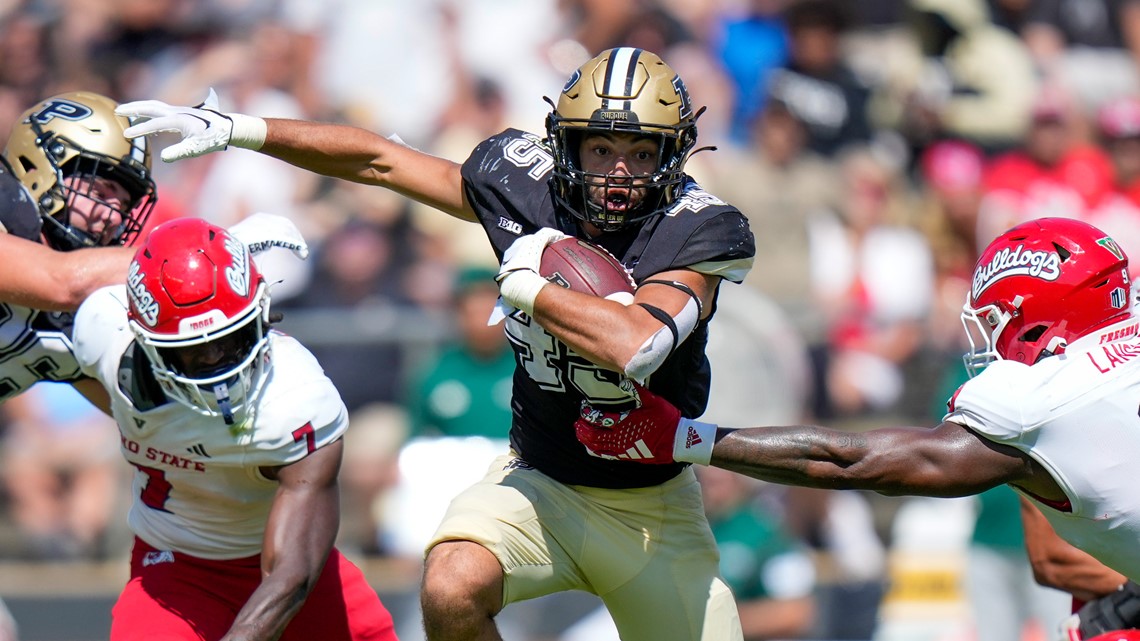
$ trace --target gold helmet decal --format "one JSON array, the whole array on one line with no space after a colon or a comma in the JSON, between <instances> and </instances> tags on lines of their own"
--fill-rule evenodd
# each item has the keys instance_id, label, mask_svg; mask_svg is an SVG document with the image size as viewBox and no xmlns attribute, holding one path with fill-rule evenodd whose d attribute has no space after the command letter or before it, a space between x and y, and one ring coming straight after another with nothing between
<instances>
[{"instance_id":1,"label":"gold helmet decal","mask_svg":"<svg viewBox=\"0 0 1140 641\"><path fill-rule=\"evenodd\" d=\"M581 121L598 120L632 127L639 126L647 130L669 130L691 119L693 114L688 93L681 78L655 54L635 48L619 48L607 51L590 61L574 72L564 88L557 104L557 112L562 118Z\"/></svg>"}]
</instances>

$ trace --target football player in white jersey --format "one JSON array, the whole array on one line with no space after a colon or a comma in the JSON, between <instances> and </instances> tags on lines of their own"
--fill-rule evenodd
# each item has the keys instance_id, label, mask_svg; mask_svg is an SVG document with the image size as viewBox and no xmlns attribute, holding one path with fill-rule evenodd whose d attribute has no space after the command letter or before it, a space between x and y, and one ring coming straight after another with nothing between
<instances>
[{"instance_id":1,"label":"football player in white jersey","mask_svg":"<svg viewBox=\"0 0 1140 641\"><path fill-rule=\"evenodd\" d=\"M965 496L1007 483L1038 508L1059 536L1131 580L1106 599L1092 602L1069 639L1085 639L1105 631L1140 626L1140 538L1140 494L1134 474L1140 455L1140 317L1134 315L1127 257L1113 240L1096 228L1074 219L1045 218L1018 225L993 241L980 256L961 316L971 344L964 363L974 376L954 394L943 422L934 428L900 427L852 433L811 426L724 428L683 418L667 401L642 392L642 407L624 415L585 407L576 428L580 442L596 455L653 463L681 461L713 465L772 482L826 488L871 490L888 495Z\"/></svg>"},{"instance_id":2,"label":"football player in white jersey","mask_svg":"<svg viewBox=\"0 0 1140 641\"><path fill-rule=\"evenodd\" d=\"M122 455L135 469L129 524L136 536L131 561L131 577L113 610L111 641L162 639L253 641L274 639L348 641L395 640L392 619L358 568L332 547L340 523L337 480L347 416L343 401L312 355L298 341L270 329L269 289L245 244L224 230L195 217L163 223L147 236L130 265L125 286L101 288L84 302L75 318L75 351L83 372L99 381L110 394L112 413L120 429Z\"/></svg>"}]
</instances>

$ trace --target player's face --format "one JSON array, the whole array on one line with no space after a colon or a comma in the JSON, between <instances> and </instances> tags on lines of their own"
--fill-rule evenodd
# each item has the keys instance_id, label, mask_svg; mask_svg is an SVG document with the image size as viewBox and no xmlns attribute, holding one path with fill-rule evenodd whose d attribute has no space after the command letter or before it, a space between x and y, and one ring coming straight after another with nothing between
<instances>
[{"instance_id":1,"label":"player's face","mask_svg":"<svg viewBox=\"0 0 1140 641\"><path fill-rule=\"evenodd\" d=\"M200 378L207 378L215 373L233 368L244 359L252 347L250 343L250 332L241 330L211 341L196 345L172 349L169 358L170 364L185 376Z\"/></svg>"},{"instance_id":2,"label":"player's face","mask_svg":"<svg viewBox=\"0 0 1140 641\"><path fill-rule=\"evenodd\" d=\"M646 190L636 187L648 183L647 176L658 170L660 143L654 138L625 133L605 133L585 135L580 145L579 154L582 170L588 174L589 193L590 201L614 213L624 213L636 207L646 196Z\"/></svg>"},{"instance_id":3,"label":"player's face","mask_svg":"<svg viewBox=\"0 0 1140 641\"><path fill-rule=\"evenodd\" d=\"M132 205L132 200L126 188L114 181L104 177L88 175L74 175L66 178L66 186L74 191L67 204L69 214L68 223L79 230L88 232L95 237L100 245L110 244L119 231L124 220L123 211L129 211Z\"/></svg>"}]
</instances>

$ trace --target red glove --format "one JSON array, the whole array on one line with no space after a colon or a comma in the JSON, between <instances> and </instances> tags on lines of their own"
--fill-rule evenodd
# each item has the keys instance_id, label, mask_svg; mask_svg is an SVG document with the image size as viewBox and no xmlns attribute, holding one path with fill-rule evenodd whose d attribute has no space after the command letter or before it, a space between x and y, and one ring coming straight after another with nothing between
<instances>
[{"instance_id":1,"label":"red glove","mask_svg":"<svg viewBox=\"0 0 1140 641\"><path fill-rule=\"evenodd\" d=\"M638 384L633 384L638 398L638 408L630 410L611 412L596 409L586 401L582 402L580 418L574 423L577 437L591 455L602 458L634 461L655 464L666 464L680 461L708 464L710 458L717 426L683 418L679 410L666 400Z\"/></svg>"}]
</instances>

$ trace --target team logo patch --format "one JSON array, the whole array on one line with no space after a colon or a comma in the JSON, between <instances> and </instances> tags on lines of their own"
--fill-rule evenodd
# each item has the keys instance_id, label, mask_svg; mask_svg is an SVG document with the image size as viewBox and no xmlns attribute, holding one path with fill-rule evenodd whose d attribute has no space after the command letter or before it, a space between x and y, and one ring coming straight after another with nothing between
<instances>
[{"instance_id":1,"label":"team logo patch","mask_svg":"<svg viewBox=\"0 0 1140 641\"><path fill-rule=\"evenodd\" d=\"M500 217L498 223L498 227L516 235L521 235L522 231L522 225L519 223L505 217Z\"/></svg>"},{"instance_id":2,"label":"team logo patch","mask_svg":"<svg viewBox=\"0 0 1140 641\"><path fill-rule=\"evenodd\" d=\"M1128 298L1127 293L1124 288L1119 287L1112 290L1110 294L1110 303L1113 308L1118 309L1123 309L1128 303Z\"/></svg>"},{"instance_id":3,"label":"team logo patch","mask_svg":"<svg viewBox=\"0 0 1140 641\"><path fill-rule=\"evenodd\" d=\"M567 81L562 89L562 93L566 93L570 91L578 82L581 78L581 70L579 69L574 72Z\"/></svg>"},{"instance_id":4,"label":"team logo patch","mask_svg":"<svg viewBox=\"0 0 1140 641\"><path fill-rule=\"evenodd\" d=\"M978 267L973 276L972 289L972 296L975 300L989 287L1000 280L1013 276L1024 275L1050 282L1056 280L1060 275L1061 258L1056 252L1038 251L1025 251L1023 244L1013 248L1007 247L997 252L989 262Z\"/></svg>"},{"instance_id":5,"label":"team logo patch","mask_svg":"<svg viewBox=\"0 0 1140 641\"><path fill-rule=\"evenodd\" d=\"M245 245L229 234L225 234L224 245L231 256L232 262L224 271L228 283L235 293L243 297L248 296L250 285L250 272L248 260L248 255Z\"/></svg>"},{"instance_id":6,"label":"team logo patch","mask_svg":"<svg viewBox=\"0 0 1140 641\"><path fill-rule=\"evenodd\" d=\"M683 120L692 116L692 109L689 94L685 85L679 75L675 75L671 83L680 100L679 111L679 118Z\"/></svg>"},{"instance_id":7,"label":"team logo patch","mask_svg":"<svg viewBox=\"0 0 1140 641\"><path fill-rule=\"evenodd\" d=\"M46 124L55 118L59 118L70 121L80 121L94 114L93 110L85 105L65 99L53 99L44 103L42 107L29 116L29 120L33 120L42 125Z\"/></svg>"},{"instance_id":8,"label":"team logo patch","mask_svg":"<svg viewBox=\"0 0 1140 641\"><path fill-rule=\"evenodd\" d=\"M1122 260L1125 258L1124 252L1114 240L1108 236L1097 241L1097 244L1103 247L1112 253L1117 259Z\"/></svg>"},{"instance_id":9,"label":"team logo patch","mask_svg":"<svg viewBox=\"0 0 1140 641\"><path fill-rule=\"evenodd\" d=\"M157 324L160 309L156 299L143 282L146 276L142 271L137 261L132 261L128 275L128 292L131 303L140 319L147 325L153 327Z\"/></svg>"},{"instance_id":10,"label":"team logo patch","mask_svg":"<svg viewBox=\"0 0 1140 641\"><path fill-rule=\"evenodd\" d=\"M172 563L176 561L172 551L152 551L145 554L142 561L142 566L145 567L166 563Z\"/></svg>"},{"instance_id":11,"label":"team logo patch","mask_svg":"<svg viewBox=\"0 0 1140 641\"><path fill-rule=\"evenodd\" d=\"M534 467L524 460L516 457L512 459L504 466L503 470L510 470L515 469L530 470Z\"/></svg>"},{"instance_id":12,"label":"team logo patch","mask_svg":"<svg viewBox=\"0 0 1140 641\"><path fill-rule=\"evenodd\" d=\"M697 430L693 427L689 426L686 436L686 449L688 449L703 442Z\"/></svg>"}]
</instances>

